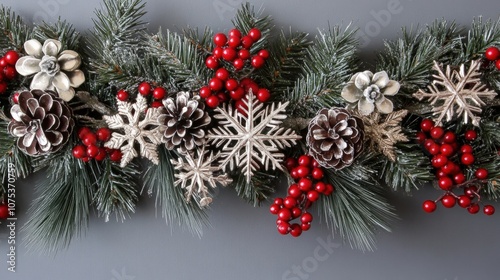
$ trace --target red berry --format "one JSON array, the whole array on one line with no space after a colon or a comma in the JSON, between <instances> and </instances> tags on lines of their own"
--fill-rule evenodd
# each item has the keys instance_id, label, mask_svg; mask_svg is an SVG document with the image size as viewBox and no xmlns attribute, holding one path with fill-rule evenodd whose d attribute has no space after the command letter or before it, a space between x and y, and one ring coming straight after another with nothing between
<instances>
[{"instance_id":1,"label":"red berry","mask_svg":"<svg viewBox=\"0 0 500 280\"><path fill-rule=\"evenodd\" d=\"M230 78L232 79L228 79L225 84L226 89L229 91L236 90L234 89L238 88L239 84L237 80Z\"/></svg>"},{"instance_id":2,"label":"red berry","mask_svg":"<svg viewBox=\"0 0 500 280\"><path fill-rule=\"evenodd\" d=\"M313 168L316 167L321 167L319 163L318 163L313 157L312 162L311 164Z\"/></svg>"},{"instance_id":3,"label":"red berry","mask_svg":"<svg viewBox=\"0 0 500 280\"><path fill-rule=\"evenodd\" d=\"M472 165L474 163L475 159L473 155L474 154L468 153L464 153L466 154L462 154L461 159L462 164L467 165Z\"/></svg>"},{"instance_id":4,"label":"red berry","mask_svg":"<svg viewBox=\"0 0 500 280\"><path fill-rule=\"evenodd\" d=\"M302 223L301 226L302 230L305 231L309 230L311 226L311 224L309 223Z\"/></svg>"},{"instance_id":5,"label":"red berry","mask_svg":"<svg viewBox=\"0 0 500 280\"><path fill-rule=\"evenodd\" d=\"M476 203L472 203L467 209L470 214L475 214L479 212L480 208L478 204Z\"/></svg>"},{"instance_id":6,"label":"red berry","mask_svg":"<svg viewBox=\"0 0 500 280\"><path fill-rule=\"evenodd\" d=\"M446 165L447 161L448 163L448 158L440 153L432 158L432 166L436 168L441 168Z\"/></svg>"},{"instance_id":7,"label":"red berry","mask_svg":"<svg viewBox=\"0 0 500 280\"><path fill-rule=\"evenodd\" d=\"M224 92L221 91L216 94L216 95L221 103L227 102L229 99L228 95Z\"/></svg>"},{"instance_id":8,"label":"red berry","mask_svg":"<svg viewBox=\"0 0 500 280\"><path fill-rule=\"evenodd\" d=\"M231 98L234 100L241 100L245 95L245 93L243 89L244 88L238 87L237 88L229 93Z\"/></svg>"},{"instance_id":9,"label":"red berry","mask_svg":"<svg viewBox=\"0 0 500 280\"><path fill-rule=\"evenodd\" d=\"M219 104L219 99L216 95L212 95L205 99L205 101L206 105L211 108L216 108Z\"/></svg>"},{"instance_id":10,"label":"red berry","mask_svg":"<svg viewBox=\"0 0 500 280\"><path fill-rule=\"evenodd\" d=\"M99 151L99 147L98 147L94 145L89 145L87 148L87 156L91 157L89 158L94 158L98 155Z\"/></svg>"},{"instance_id":11,"label":"red berry","mask_svg":"<svg viewBox=\"0 0 500 280\"><path fill-rule=\"evenodd\" d=\"M417 141L419 144L423 144L425 141L427 137L425 133L421 131L418 131L416 135Z\"/></svg>"},{"instance_id":12,"label":"red berry","mask_svg":"<svg viewBox=\"0 0 500 280\"><path fill-rule=\"evenodd\" d=\"M333 185L329 184L326 184L326 188L327 188L325 192L324 191L324 195L328 196L334 192L335 188L334 189Z\"/></svg>"},{"instance_id":13,"label":"red berry","mask_svg":"<svg viewBox=\"0 0 500 280\"><path fill-rule=\"evenodd\" d=\"M443 137L444 133L444 129L441 127L435 127L430 130L430 136L434 139L441 139Z\"/></svg>"},{"instance_id":14,"label":"red berry","mask_svg":"<svg viewBox=\"0 0 500 280\"><path fill-rule=\"evenodd\" d=\"M319 198L319 193L315 190L311 190L307 192L307 199L312 202L314 202L318 200Z\"/></svg>"},{"instance_id":15,"label":"red berry","mask_svg":"<svg viewBox=\"0 0 500 280\"><path fill-rule=\"evenodd\" d=\"M262 67L264 65L265 61L262 57L258 56L253 56L251 61L251 65L255 68L257 69Z\"/></svg>"},{"instance_id":16,"label":"red berry","mask_svg":"<svg viewBox=\"0 0 500 280\"><path fill-rule=\"evenodd\" d=\"M310 179L306 178L301 178L298 183L299 189L304 192L307 192L312 189L312 181Z\"/></svg>"},{"instance_id":17,"label":"red berry","mask_svg":"<svg viewBox=\"0 0 500 280\"><path fill-rule=\"evenodd\" d=\"M293 208L292 209L292 219L294 219L300 217L302 213L302 210L300 208L296 207L295 207Z\"/></svg>"},{"instance_id":18,"label":"red berry","mask_svg":"<svg viewBox=\"0 0 500 280\"><path fill-rule=\"evenodd\" d=\"M297 184L293 184L289 187L288 192L288 193L291 197L298 198L302 195L302 191L301 190Z\"/></svg>"},{"instance_id":19,"label":"red berry","mask_svg":"<svg viewBox=\"0 0 500 280\"><path fill-rule=\"evenodd\" d=\"M163 99L166 95L166 90L162 87L156 87L153 91L153 98L159 100Z\"/></svg>"},{"instance_id":20,"label":"red berry","mask_svg":"<svg viewBox=\"0 0 500 280\"><path fill-rule=\"evenodd\" d=\"M272 204L270 207L270 212L275 215L277 215L280 209L281 209L280 206L276 205L277 204Z\"/></svg>"},{"instance_id":21,"label":"red berry","mask_svg":"<svg viewBox=\"0 0 500 280\"><path fill-rule=\"evenodd\" d=\"M278 218L285 221L289 221L292 217L292 214L290 210L291 209L283 208L279 210L278 214Z\"/></svg>"},{"instance_id":22,"label":"red berry","mask_svg":"<svg viewBox=\"0 0 500 280\"><path fill-rule=\"evenodd\" d=\"M5 220L8 218L9 218L9 212L8 205L6 204L0 204L0 219Z\"/></svg>"},{"instance_id":23,"label":"red berry","mask_svg":"<svg viewBox=\"0 0 500 280\"><path fill-rule=\"evenodd\" d=\"M327 190L326 184L323 182L317 182L315 185L314 190L315 190L319 193L320 193L324 194Z\"/></svg>"},{"instance_id":24,"label":"red berry","mask_svg":"<svg viewBox=\"0 0 500 280\"><path fill-rule=\"evenodd\" d=\"M262 51L261 49L258 53L258 55L264 59L267 59L269 56L269 52L267 50L263 49Z\"/></svg>"},{"instance_id":25,"label":"red berry","mask_svg":"<svg viewBox=\"0 0 500 280\"><path fill-rule=\"evenodd\" d=\"M471 145L465 144L461 146L460 151L462 154L469 153L473 153L473 149Z\"/></svg>"},{"instance_id":26,"label":"red berry","mask_svg":"<svg viewBox=\"0 0 500 280\"><path fill-rule=\"evenodd\" d=\"M440 145L435 143L432 144L432 145L427 148L427 151L432 155L438 155L440 151Z\"/></svg>"},{"instance_id":27,"label":"red berry","mask_svg":"<svg viewBox=\"0 0 500 280\"><path fill-rule=\"evenodd\" d=\"M447 172L446 174L442 169L439 169L437 172L435 177L438 178L445 177L447 176Z\"/></svg>"},{"instance_id":28,"label":"red berry","mask_svg":"<svg viewBox=\"0 0 500 280\"><path fill-rule=\"evenodd\" d=\"M2 69L7 66L8 66L8 64L3 56L2 58L1 56L0 61L0 69Z\"/></svg>"},{"instance_id":29,"label":"red berry","mask_svg":"<svg viewBox=\"0 0 500 280\"><path fill-rule=\"evenodd\" d=\"M309 175L310 174L310 170L307 166L301 165L296 168L297 172L297 176L298 174L299 178L303 178Z\"/></svg>"},{"instance_id":30,"label":"red berry","mask_svg":"<svg viewBox=\"0 0 500 280\"><path fill-rule=\"evenodd\" d=\"M252 46L254 42L252 38L249 36L243 36L241 39L241 43L242 47L246 49L250 49Z\"/></svg>"},{"instance_id":31,"label":"red berry","mask_svg":"<svg viewBox=\"0 0 500 280\"><path fill-rule=\"evenodd\" d=\"M446 144L442 144L440 148L440 153L445 156L448 157L452 156L454 154L454 150L452 146L453 145L448 144L444 143Z\"/></svg>"},{"instance_id":32,"label":"red berry","mask_svg":"<svg viewBox=\"0 0 500 280\"><path fill-rule=\"evenodd\" d=\"M428 213L431 213L435 211L436 209L436 203L434 201L430 200L426 200L425 202L424 200L423 207L422 205L424 211Z\"/></svg>"},{"instance_id":33,"label":"red berry","mask_svg":"<svg viewBox=\"0 0 500 280\"><path fill-rule=\"evenodd\" d=\"M10 50L5 53L4 58L6 63L12 66L15 66L16 63L19 58L19 54L15 51L14 50Z\"/></svg>"},{"instance_id":34,"label":"red berry","mask_svg":"<svg viewBox=\"0 0 500 280\"><path fill-rule=\"evenodd\" d=\"M236 29L231 29L228 34L230 38L231 37L240 37L242 36L241 32L238 29L234 28Z\"/></svg>"},{"instance_id":35,"label":"red berry","mask_svg":"<svg viewBox=\"0 0 500 280\"><path fill-rule=\"evenodd\" d=\"M293 158L289 157L290 158L286 158L285 163L285 165L288 171L290 171L298 165L297 161Z\"/></svg>"},{"instance_id":36,"label":"red berry","mask_svg":"<svg viewBox=\"0 0 500 280\"><path fill-rule=\"evenodd\" d=\"M485 52L485 58L490 61L494 61L500 58L500 50L496 47L492 46L488 48L487 48Z\"/></svg>"},{"instance_id":37,"label":"red berry","mask_svg":"<svg viewBox=\"0 0 500 280\"><path fill-rule=\"evenodd\" d=\"M251 81L253 82L250 82L244 85L244 88L247 93L251 91L254 95L256 95L259 89L259 87L256 82Z\"/></svg>"},{"instance_id":38,"label":"red berry","mask_svg":"<svg viewBox=\"0 0 500 280\"><path fill-rule=\"evenodd\" d=\"M488 170L484 168L478 168L475 172L475 177L480 180L484 180L487 179L488 175Z\"/></svg>"},{"instance_id":39,"label":"red berry","mask_svg":"<svg viewBox=\"0 0 500 280\"><path fill-rule=\"evenodd\" d=\"M213 78L209 81L209 85L210 89L214 91L218 91L222 90L223 86L224 86L223 81L218 78Z\"/></svg>"},{"instance_id":40,"label":"red berry","mask_svg":"<svg viewBox=\"0 0 500 280\"><path fill-rule=\"evenodd\" d=\"M297 237L301 235L302 233L302 229L300 225L298 224L292 224L291 227L290 233L293 237Z\"/></svg>"},{"instance_id":41,"label":"red berry","mask_svg":"<svg viewBox=\"0 0 500 280\"><path fill-rule=\"evenodd\" d=\"M233 62L233 65L236 71L241 70L243 69L245 65L245 61L243 59L239 58L235 58Z\"/></svg>"},{"instance_id":42,"label":"red berry","mask_svg":"<svg viewBox=\"0 0 500 280\"><path fill-rule=\"evenodd\" d=\"M237 54L236 50L233 48L225 48L222 53L222 58L227 61L232 61L236 58Z\"/></svg>"},{"instance_id":43,"label":"red berry","mask_svg":"<svg viewBox=\"0 0 500 280\"><path fill-rule=\"evenodd\" d=\"M138 90L141 95L145 96L149 94L151 90L151 87L149 83L147 82L141 82L143 83L139 84Z\"/></svg>"},{"instance_id":44,"label":"red berry","mask_svg":"<svg viewBox=\"0 0 500 280\"><path fill-rule=\"evenodd\" d=\"M260 102L264 102L268 101L271 96L271 95L268 89L262 88L260 88L257 92L257 98Z\"/></svg>"},{"instance_id":45,"label":"red berry","mask_svg":"<svg viewBox=\"0 0 500 280\"><path fill-rule=\"evenodd\" d=\"M294 197L288 196L284 199L283 204L283 205L287 208L291 209L295 207L297 203L296 199Z\"/></svg>"},{"instance_id":46,"label":"red berry","mask_svg":"<svg viewBox=\"0 0 500 280\"><path fill-rule=\"evenodd\" d=\"M10 66L6 66L3 70L4 77L8 80L12 80L16 77L17 73L14 67L9 65Z\"/></svg>"},{"instance_id":47,"label":"red berry","mask_svg":"<svg viewBox=\"0 0 500 280\"><path fill-rule=\"evenodd\" d=\"M87 134L92 132L93 131L89 128L87 127L84 127L80 128L78 132L78 136L80 140L83 140L84 138Z\"/></svg>"},{"instance_id":48,"label":"red berry","mask_svg":"<svg viewBox=\"0 0 500 280\"><path fill-rule=\"evenodd\" d=\"M477 132L474 130L470 130L466 131L464 136L467 141L474 141L477 137Z\"/></svg>"},{"instance_id":49,"label":"red berry","mask_svg":"<svg viewBox=\"0 0 500 280\"><path fill-rule=\"evenodd\" d=\"M117 92L117 99L120 101L126 101L128 100L129 96L128 92L122 89Z\"/></svg>"},{"instance_id":50,"label":"red berry","mask_svg":"<svg viewBox=\"0 0 500 280\"><path fill-rule=\"evenodd\" d=\"M213 56L209 56L205 61L207 68L211 69L215 69L219 67L219 62L217 58Z\"/></svg>"},{"instance_id":51,"label":"red berry","mask_svg":"<svg viewBox=\"0 0 500 280\"><path fill-rule=\"evenodd\" d=\"M456 169L456 164L451 161L449 161L440 169L446 174L453 174Z\"/></svg>"},{"instance_id":52,"label":"red berry","mask_svg":"<svg viewBox=\"0 0 500 280\"><path fill-rule=\"evenodd\" d=\"M217 59L217 60L222 58L223 52L223 48L221 47L215 47L212 52L212 56L216 59Z\"/></svg>"},{"instance_id":53,"label":"red berry","mask_svg":"<svg viewBox=\"0 0 500 280\"><path fill-rule=\"evenodd\" d=\"M304 212L301 217L300 219L302 223L311 223L313 220L313 218L312 214L308 212Z\"/></svg>"},{"instance_id":54,"label":"red berry","mask_svg":"<svg viewBox=\"0 0 500 280\"><path fill-rule=\"evenodd\" d=\"M220 80L224 81L228 80L230 75L228 70L224 68L219 68L221 69L216 70L215 75L215 77L220 79Z\"/></svg>"},{"instance_id":55,"label":"red berry","mask_svg":"<svg viewBox=\"0 0 500 280\"><path fill-rule=\"evenodd\" d=\"M494 214L495 210L494 206L490 205L485 205L483 208L484 215L485 214L489 216Z\"/></svg>"},{"instance_id":56,"label":"red berry","mask_svg":"<svg viewBox=\"0 0 500 280\"><path fill-rule=\"evenodd\" d=\"M212 95L212 90L207 86L205 86L200 89L199 94L200 97L205 99Z\"/></svg>"},{"instance_id":57,"label":"red berry","mask_svg":"<svg viewBox=\"0 0 500 280\"><path fill-rule=\"evenodd\" d=\"M105 142L106 142L110 139L111 135L111 131L107 128L105 127L101 127L103 128L99 128L96 132L98 140Z\"/></svg>"},{"instance_id":58,"label":"red berry","mask_svg":"<svg viewBox=\"0 0 500 280\"><path fill-rule=\"evenodd\" d=\"M324 173L322 169L317 167L315 169L314 167L311 174L313 178L317 180L321 180L324 176Z\"/></svg>"},{"instance_id":59,"label":"red berry","mask_svg":"<svg viewBox=\"0 0 500 280\"><path fill-rule=\"evenodd\" d=\"M464 189L464 194L470 197L470 198L474 198L476 195L478 190L476 186L470 186Z\"/></svg>"},{"instance_id":60,"label":"red berry","mask_svg":"<svg viewBox=\"0 0 500 280\"><path fill-rule=\"evenodd\" d=\"M422 131L425 132L430 132L431 130L434 126L434 122L432 120L428 119L423 119L420 125Z\"/></svg>"},{"instance_id":61,"label":"red berry","mask_svg":"<svg viewBox=\"0 0 500 280\"><path fill-rule=\"evenodd\" d=\"M260 30L256 28L253 28L249 30L248 34L253 40L254 41L258 41L261 37L261 32Z\"/></svg>"},{"instance_id":62,"label":"red berry","mask_svg":"<svg viewBox=\"0 0 500 280\"><path fill-rule=\"evenodd\" d=\"M306 166L309 167L311 165L312 157L308 155L303 155L299 157L297 163L298 161L298 165L302 166Z\"/></svg>"},{"instance_id":63,"label":"red berry","mask_svg":"<svg viewBox=\"0 0 500 280\"><path fill-rule=\"evenodd\" d=\"M5 81L0 81L0 94L2 94L6 92L8 85Z\"/></svg>"},{"instance_id":64,"label":"red berry","mask_svg":"<svg viewBox=\"0 0 500 280\"><path fill-rule=\"evenodd\" d=\"M450 144L455 142L456 140L456 135L455 133L451 131L447 131L447 133L446 131L443 137L443 139L445 143L449 143Z\"/></svg>"},{"instance_id":65,"label":"red berry","mask_svg":"<svg viewBox=\"0 0 500 280\"><path fill-rule=\"evenodd\" d=\"M121 150L116 149L112 150L112 151L109 156L110 156L110 160L112 161L117 162L121 161L122 157L122 152L120 151Z\"/></svg>"},{"instance_id":66,"label":"red berry","mask_svg":"<svg viewBox=\"0 0 500 280\"><path fill-rule=\"evenodd\" d=\"M73 148L72 153L74 157L80 159L86 156L86 150L84 146L82 145L78 145Z\"/></svg>"},{"instance_id":67,"label":"red berry","mask_svg":"<svg viewBox=\"0 0 500 280\"><path fill-rule=\"evenodd\" d=\"M241 49L238 53L238 57L242 59L242 60L246 60L250 58L251 55L249 50L245 49Z\"/></svg>"},{"instance_id":68,"label":"red berry","mask_svg":"<svg viewBox=\"0 0 500 280\"><path fill-rule=\"evenodd\" d=\"M213 40L215 45L221 47L223 47L227 42L227 38L225 34L221 33L218 33L214 35Z\"/></svg>"},{"instance_id":69,"label":"red berry","mask_svg":"<svg viewBox=\"0 0 500 280\"><path fill-rule=\"evenodd\" d=\"M17 92L13 94L12 97L12 101L14 104L18 104L19 98L20 93L18 92Z\"/></svg>"},{"instance_id":70,"label":"red berry","mask_svg":"<svg viewBox=\"0 0 500 280\"><path fill-rule=\"evenodd\" d=\"M95 133L90 132L86 134L85 135L82 140L83 144L86 146L95 145L97 142L97 137Z\"/></svg>"},{"instance_id":71,"label":"red berry","mask_svg":"<svg viewBox=\"0 0 500 280\"><path fill-rule=\"evenodd\" d=\"M107 148L101 147L100 146L99 151L96 157L95 156L95 160L99 161L103 161L106 157L107 154L106 149Z\"/></svg>"},{"instance_id":72,"label":"red berry","mask_svg":"<svg viewBox=\"0 0 500 280\"><path fill-rule=\"evenodd\" d=\"M500 69L500 59L498 60L496 60L495 62L495 66L499 71Z\"/></svg>"},{"instance_id":73,"label":"red berry","mask_svg":"<svg viewBox=\"0 0 500 280\"><path fill-rule=\"evenodd\" d=\"M278 232L284 235L288 234L290 230L290 226L288 222L283 221L279 223L277 227L278 228Z\"/></svg>"},{"instance_id":74,"label":"red berry","mask_svg":"<svg viewBox=\"0 0 500 280\"><path fill-rule=\"evenodd\" d=\"M444 177L439 178L438 182L438 186L442 189L448 191L453 187L453 181L448 177L446 176L442 176Z\"/></svg>"},{"instance_id":75,"label":"red berry","mask_svg":"<svg viewBox=\"0 0 500 280\"><path fill-rule=\"evenodd\" d=\"M237 36L231 36L228 41L228 43L229 47L234 48L236 48L240 46L241 42L241 38Z\"/></svg>"},{"instance_id":76,"label":"red berry","mask_svg":"<svg viewBox=\"0 0 500 280\"><path fill-rule=\"evenodd\" d=\"M278 204L276 205L281 206L283 205L283 199L281 198L277 198L274 200L274 204Z\"/></svg>"},{"instance_id":77,"label":"red berry","mask_svg":"<svg viewBox=\"0 0 500 280\"><path fill-rule=\"evenodd\" d=\"M453 180L455 183L456 184L461 184L465 182L465 178L466 179L464 174L460 172L460 173L455 174L453 178Z\"/></svg>"},{"instance_id":78,"label":"red berry","mask_svg":"<svg viewBox=\"0 0 500 280\"><path fill-rule=\"evenodd\" d=\"M458 204L460 207L465 208L469 207L471 204L471 200L468 196L464 195L460 195L458 200Z\"/></svg>"},{"instance_id":79,"label":"red berry","mask_svg":"<svg viewBox=\"0 0 500 280\"><path fill-rule=\"evenodd\" d=\"M451 208L455 206L456 202L456 200L454 196L450 194L447 194L442 197L441 201L444 207L449 208Z\"/></svg>"}]
</instances>

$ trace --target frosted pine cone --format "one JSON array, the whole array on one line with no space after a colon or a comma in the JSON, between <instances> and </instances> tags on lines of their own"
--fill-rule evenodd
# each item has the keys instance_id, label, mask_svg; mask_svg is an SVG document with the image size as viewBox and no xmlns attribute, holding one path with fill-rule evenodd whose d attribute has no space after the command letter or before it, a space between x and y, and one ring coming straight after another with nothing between
<instances>
[{"instance_id":1,"label":"frosted pine cone","mask_svg":"<svg viewBox=\"0 0 500 280\"><path fill-rule=\"evenodd\" d=\"M73 130L74 122L71 109L66 104L63 100L57 97L56 93L52 91L33 90L20 93L18 103L11 107L11 111L12 119L8 126L8 130L13 136L18 137L17 146L25 153L32 156L44 155L55 152L62 148L69 138Z\"/></svg>"},{"instance_id":2,"label":"frosted pine cone","mask_svg":"<svg viewBox=\"0 0 500 280\"><path fill-rule=\"evenodd\" d=\"M166 109L166 113L161 115L158 120L159 122L165 126L165 131L161 140L165 143L167 149L171 150L177 148L183 153L191 151L196 147L203 145L205 137L205 132L202 128L209 124L211 119L207 112L204 111L204 103L200 102L199 96L194 96L192 99L189 92L179 92L175 98L167 98L162 102Z\"/></svg>"},{"instance_id":3,"label":"frosted pine cone","mask_svg":"<svg viewBox=\"0 0 500 280\"><path fill-rule=\"evenodd\" d=\"M350 165L363 147L364 129L362 121L358 118L350 114L346 109L340 108L333 108L331 109L323 109L318 112L317 116L313 118L309 124L309 128L306 140L310 148L310 153L318 162L321 166L338 170Z\"/></svg>"}]
</instances>

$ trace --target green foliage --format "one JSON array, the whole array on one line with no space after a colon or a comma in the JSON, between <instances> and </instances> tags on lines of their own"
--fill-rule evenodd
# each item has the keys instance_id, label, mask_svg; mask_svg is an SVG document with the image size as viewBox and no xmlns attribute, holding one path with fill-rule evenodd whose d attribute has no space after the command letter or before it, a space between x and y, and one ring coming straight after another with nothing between
<instances>
[{"instance_id":1,"label":"green foliage","mask_svg":"<svg viewBox=\"0 0 500 280\"><path fill-rule=\"evenodd\" d=\"M10 134L7 129L7 125L8 125L7 121L0 119L0 157L2 157L10 152L15 143L13 138Z\"/></svg>"},{"instance_id":2,"label":"green foliage","mask_svg":"<svg viewBox=\"0 0 500 280\"><path fill-rule=\"evenodd\" d=\"M486 49L491 46L500 46L500 18L495 21L490 20L484 21L481 16L472 21L471 27L467 35L460 38L460 53L455 59L453 64L457 65L468 62L470 60L482 58Z\"/></svg>"},{"instance_id":3,"label":"green foliage","mask_svg":"<svg viewBox=\"0 0 500 280\"><path fill-rule=\"evenodd\" d=\"M255 11L255 9L250 3L246 2L239 8L232 22L235 28L241 31L243 35L247 34L253 28L258 28L261 32L261 37L258 41L254 43L250 49L251 53L255 53L257 49L258 50L262 49L267 48L270 32L273 26L273 22L270 16L262 16L262 11Z\"/></svg>"},{"instance_id":4,"label":"green foliage","mask_svg":"<svg viewBox=\"0 0 500 280\"><path fill-rule=\"evenodd\" d=\"M239 174L233 185L235 189L238 196L242 198L249 203L255 206L259 206L262 202L267 200L275 191L275 187L272 187L277 185L278 177L264 172L256 172L252 177L251 182L247 183L245 174Z\"/></svg>"},{"instance_id":5,"label":"green foliage","mask_svg":"<svg viewBox=\"0 0 500 280\"><path fill-rule=\"evenodd\" d=\"M125 221L127 215L135 212L136 204L138 200L137 191L137 184L140 173L138 166L132 162L122 169L117 163L107 160L103 164L99 179L97 183L97 189L94 198L94 203L96 204L99 215L104 217L105 221L109 221L109 217L114 213L116 214L116 218L122 221Z\"/></svg>"},{"instance_id":6,"label":"green foliage","mask_svg":"<svg viewBox=\"0 0 500 280\"><path fill-rule=\"evenodd\" d=\"M158 151L160 161L159 165L150 165L143 176L143 186L147 189L147 193L151 195L156 193L156 207L160 209L162 217L166 220L167 224L172 224L176 222L180 225L187 227L193 233L201 236L203 226L207 221L206 213L195 203L188 204L184 198L183 191L179 186L174 185L175 180L173 167L170 160L174 155L163 146L161 146Z\"/></svg>"},{"instance_id":7,"label":"green foliage","mask_svg":"<svg viewBox=\"0 0 500 280\"><path fill-rule=\"evenodd\" d=\"M93 193L92 189L96 179L89 166L91 162L85 164L80 160L73 157L69 149L59 155L55 156L48 160L46 169L47 179L43 180L37 184L36 189L38 196L33 202L28 213L28 220L23 229L26 235L26 242L28 247L46 253L53 253L68 246L70 242L74 237L78 237L81 233L87 229L90 209L92 201Z\"/></svg>"},{"instance_id":8,"label":"green foliage","mask_svg":"<svg viewBox=\"0 0 500 280\"><path fill-rule=\"evenodd\" d=\"M13 49L18 51L22 50L24 42L31 39L31 30L23 21L21 17L12 12L10 8L4 7L2 4L0 7L0 30L2 34L0 37L0 49L6 50L7 49Z\"/></svg>"},{"instance_id":9,"label":"green foliage","mask_svg":"<svg viewBox=\"0 0 500 280\"><path fill-rule=\"evenodd\" d=\"M54 39L60 41L62 44L62 48L63 50L67 49L79 52L80 48L81 35L77 32L71 24L64 20L64 21L59 19L55 24L49 23L45 23L38 25L34 28L33 33L34 38L39 40L43 44L44 41L48 39Z\"/></svg>"}]
</instances>

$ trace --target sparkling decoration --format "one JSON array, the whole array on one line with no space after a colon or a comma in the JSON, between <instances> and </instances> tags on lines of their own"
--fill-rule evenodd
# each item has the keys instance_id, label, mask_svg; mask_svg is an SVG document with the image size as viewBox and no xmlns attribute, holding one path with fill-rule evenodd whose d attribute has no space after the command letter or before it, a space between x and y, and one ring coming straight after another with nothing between
<instances>
[{"instance_id":1,"label":"sparkling decoration","mask_svg":"<svg viewBox=\"0 0 500 280\"><path fill-rule=\"evenodd\" d=\"M420 90L412 95L419 100L428 99L434 115L439 115L435 121L437 125L441 125L443 121L451 121L455 116L463 118L463 123L467 124L470 120L474 126L479 126L480 120L479 114L482 112L482 106L486 105L482 98L493 99L497 94L495 91L486 89L486 85L481 82L481 73L478 71L481 64L480 60L472 60L467 73L465 70L465 64L460 65L459 70L452 70L448 64L445 71L435 60L433 68L439 74L433 75L434 80L428 88L430 93Z\"/></svg>"},{"instance_id":2,"label":"sparkling decoration","mask_svg":"<svg viewBox=\"0 0 500 280\"><path fill-rule=\"evenodd\" d=\"M341 95L346 101L352 103L350 107L357 108L362 115L370 115L375 109L382 114L390 114L393 110L393 103L385 96L392 96L398 93L400 86L398 82L390 79L385 71L378 72L374 74L368 70L363 72L359 72L354 75L343 89Z\"/></svg>"},{"instance_id":3,"label":"sparkling decoration","mask_svg":"<svg viewBox=\"0 0 500 280\"><path fill-rule=\"evenodd\" d=\"M409 140L402 131L401 123L404 117L408 114L408 110L400 110L387 114L383 119L379 112L375 112L367 116L359 115L364 124L365 139L367 139L370 150L384 154L390 161L396 161L396 154L393 146L399 142L407 142Z\"/></svg>"},{"instance_id":4,"label":"sparkling decoration","mask_svg":"<svg viewBox=\"0 0 500 280\"><path fill-rule=\"evenodd\" d=\"M158 120L162 112L162 108L148 108L146 99L142 95L138 94L134 104L117 100L118 110L117 114L109 116L102 116L110 129L114 130L109 141L105 143L105 147L113 149L121 149L122 155L120 166L124 167L134 158L140 155L150 160L155 164L159 163L157 150L157 146L161 144L161 139L163 132L160 124ZM139 143L139 153L136 151L135 144Z\"/></svg>"},{"instance_id":5,"label":"sparkling decoration","mask_svg":"<svg viewBox=\"0 0 500 280\"><path fill-rule=\"evenodd\" d=\"M201 207L208 206L212 201L210 195L208 186L212 188L216 188L218 182L221 186L226 186L232 182L232 179L225 174L216 175L216 173L220 173L221 168L215 164L219 156L205 150L205 145L201 149L197 149L192 153L184 154L185 162L181 156L177 161L171 158L171 162L177 172L174 176L176 177L175 185L185 189L185 193L186 201L189 202L193 196L197 202Z\"/></svg>"},{"instance_id":6,"label":"sparkling decoration","mask_svg":"<svg viewBox=\"0 0 500 280\"><path fill-rule=\"evenodd\" d=\"M55 92L51 91L34 90L30 91L24 91L19 94L18 104L13 105L10 111L12 118L8 126L8 130L13 136L18 137L17 146L25 153L31 156L46 155L60 150L66 143L73 130L74 122L71 110L64 101L57 97Z\"/></svg>"},{"instance_id":7,"label":"sparkling decoration","mask_svg":"<svg viewBox=\"0 0 500 280\"><path fill-rule=\"evenodd\" d=\"M162 140L170 151L176 147L182 153L189 152L198 147L204 144L205 134L204 128L210 123L211 119L207 112L204 109L204 105L200 100L200 96L195 96L191 98L189 92L179 92L175 98L168 98L163 100L163 104L165 108L165 113L160 115L159 122L165 126Z\"/></svg>"},{"instance_id":8,"label":"sparkling decoration","mask_svg":"<svg viewBox=\"0 0 500 280\"><path fill-rule=\"evenodd\" d=\"M260 169L260 164L266 171L270 168L283 170L281 164L285 155L279 152L279 150L296 144L297 140L302 138L291 129L285 129L279 126L287 116L284 112L289 102L275 104L275 103L265 106L256 99L252 92L249 92L248 99L242 99L244 106L242 114L237 110L233 109L231 105L225 105L221 108L216 108L217 114L213 117L219 121L219 125L211 130L207 136L209 143L218 147L222 146L222 150L220 164L221 168L233 170L240 167L247 178L247 182L250 182L251 177L256 170Z\"/></svg>"},{"instance_id":9,"label":"sparkling decoration","mask_svg":"<svg viewBox=\"0 0 500 280\"><path fill-rule=\"evenodd\" d=\"M360 153L363 148L364 128L362 120L355 116L345 109L341 108L334 108L330 109L322 109L317 114L309 123L309 128L306 140L310 149L309 152L318 162L322 166L328 168L333 168L339 170L352 164L356 156Z\"/></svg>"},{"instance_id":10,"label":"sparkling decoration","mask_svg":"<svg viewBox=\"0 0 500 280\"><path fill-rule=\"evenodd\" d=\"M27 76L35 74L30 86L31 89L50 90L56 91L61 99L68 101L74 97L75 93L74 89L80 86L85 80L85 76L83 72L78 69L81 63L80 55L76 52L71 50L65 50L61 52L62 45L59 41L51 39L46 40L43 45L35 39L24 42L24 48L28 56L21 57L17 62L15 66L20 75Z\"/></svg>"}]
</instances>

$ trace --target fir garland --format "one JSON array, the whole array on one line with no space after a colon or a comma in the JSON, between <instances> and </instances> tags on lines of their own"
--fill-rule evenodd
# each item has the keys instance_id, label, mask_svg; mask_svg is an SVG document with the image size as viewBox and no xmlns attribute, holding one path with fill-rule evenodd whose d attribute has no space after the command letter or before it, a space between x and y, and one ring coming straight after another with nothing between
<instances>
[{"instance_id":1,"label":"fir garland","mask_svg":"<svg viewBox=\"0 0 500 280\"><path fill-rule=\"evenodd\" d=\"M93 29L88 36L82 36L66 21L30 26L8 8L0 7L0 51L2 55L0 135L0 174L3 179L0 191L0 208L6 193L5 184L11 164L22 179L41 170L49 175L35 187L37 195L29 211L29 219L24 227L28 245L50 253L63 248L87 229L90 212L93 207L107 222L113 214L120 221L133 214L142 191L155 198L155 205L168 224L177 223L200 235L208 221L206 211L213 186L233 188L237 196L256 206L271 201L279 180L286 177L292 184L285 199L274 199L270 211L278 215L278 231L296 236L309 229L313 216L307 213L312 204L327 225L353 247L362 250L373 250L377 230L388 230L398 214L386 196L390 190L411 192L431 182L443 193L438 199L424 202L424 211L433 212L438 201L448 208L457 204L476 214L481 206L486 214L493 214L494 208L487 202L499 198L500 159L497 151L500 146L500 103L497 94L500 90L500 20L475 19L469 29L441 20L419 29L403 29L400 39L386 42L373 67L374 72L367 71L357 56L356 27L334 26L312 38L306 33L276 30L271 17L263 15L248 4L241 5L233 21L234 28L229 35L215 33L208 27L203 30L188 28L179 33L161 29L153 34L147 33L143 20L145 4L140 0L105 0L102 8L96 11ZM72 127L61 127L59 120L53 120L52 101L64 92L73 92L74 96L61 101L71 108ZM35 89L44 91L44 97L25 99L22 93ZM73 131L64 144L52 137L61 131ZM178 166L197 166L191 171L174 170ZM75 82L80 70L86 81L81 85ZM206 112L208 121L200 121L199 112ZM65 145L62 149L51 150L51 145ZM290 224L299 216L302 224ZM132 141L127 151L123 141ZM170 112L170 118L157 117ZM189 137L206 140L192 142ZM324 133L319 128L328 125Z\"/></svg>"}]
</instances>

